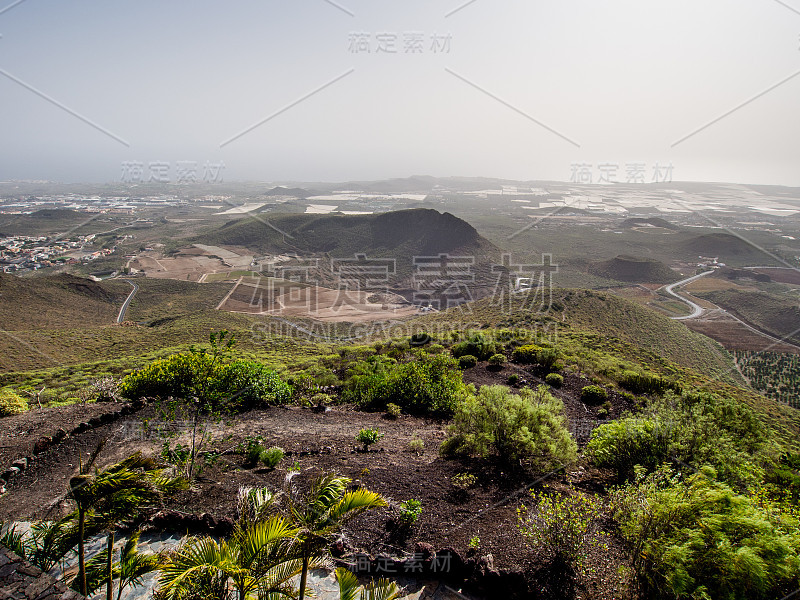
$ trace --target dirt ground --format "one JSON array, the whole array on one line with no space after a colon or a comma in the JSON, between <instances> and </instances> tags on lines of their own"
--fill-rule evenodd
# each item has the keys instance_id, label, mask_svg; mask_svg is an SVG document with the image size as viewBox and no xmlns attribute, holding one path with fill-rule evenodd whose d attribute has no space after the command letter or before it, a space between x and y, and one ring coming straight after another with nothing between
<instances>
[{"instance_id":1,"label":"dirt ground","mask_svg":"<svg viewBox=\"0 0 800 600\"><path fill-rule=\"evenodd\" d=\"M0 472L9 466L14 460L33 455L33 445L41 438L47 436L54 436L60 428L69 431L82 422L109 411L109 405L93 403L84 406L77 404L69 406L37 409L34 402L31 411L12 417L0 418Z\"/></svg>"},{"instance_id":2,"label":"dirt ground","mask_svg":"<svg viewBox=\"0 0 800 600\"><path fill-rule=\"evenodd\" d=\"M733 319L728 315L717 310L701 319L693 319L684 321L685 325L694 331L701 333L715 340L728 350L745 350L778 352L800 354L800 349L791 345L777 342L748 328L738 321Z\"/></svg>"},{"instance_id":3,"label":"dirt ground","mask_svg":"<svg viewBox=\"0 0 800 600\"><path fill-rule=\"evenodd\" d=\"M420 314L418 307L409 304L401 297L382 296L362 291L337 290L276 279L261 279L243 278L236 285L230 294L220 306L220 310L262 315L274 315L290 318L310 318L323 322L356 322L379 321L403 318Z\"/></svg>"}]
</instances>

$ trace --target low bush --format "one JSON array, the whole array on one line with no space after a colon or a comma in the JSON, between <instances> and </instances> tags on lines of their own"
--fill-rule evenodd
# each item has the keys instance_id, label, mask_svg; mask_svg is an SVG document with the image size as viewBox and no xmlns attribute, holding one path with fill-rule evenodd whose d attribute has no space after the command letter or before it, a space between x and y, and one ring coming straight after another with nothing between
<instances>
[{"instance_id":1,"label":"low bush","mask_svg":"<svg viewBox=\"0 0 800 600\"><path fill-rule=\"evenodd\" d=\"M646 373L639 373L635 371L625 370L617 379L620 386L629 391L635 394L662 394L668 389L676 389L676 385L668 381L657 375Z\"/></svg>"},{"instance_id":2,"label":"low bush","mask_svg":"<svg viewBox=\"0 0 800 600\"><path fill-rule=\"evenodd\" d=\"M522 364L539 364L547 370L552 369L556 362L559 356L558 352L555 348L544 347L533 344L517 347L512 354L512 361Z\"/></svg>"},{"instance_id":3,"label":"low bush","mask_svg":"<svg viewBox=\"0 0 800 600\"><path fill-rule=\"evenodd\" d=\"M352 402L365 409L383 410L390 402L400 406L403 411L409 414L429 414L437 416L451 416L457 401L465 395L467 390L457 363L454 359L446 355L422 355L408 363L398 363L384 357L377 357L358 364L352 368L342 396L345 401Z\"/></svg>"},{"instance_id":4,"label":"low bush","mask_svg":"<svg viewBox=\"0 0 800 600\"><path fill-rule=\"evenodd\" d=\"M488 360L488 365L496 369L502 369L505 365L507 361L506 357L501 354L496 354L491 356Z\"/></svg>"},{"instance_id":5,"label":"low bush","mask_svg":"<svg viewBox=\"0 0 800 600\"><path fill-rule=\"evenodd\" d=\"M450 437L442 444L441 451L446 456L468 455L486 457L494 453L507 461L526 461L532 468L543 471L574 460L577 453L577 446L567 430L563 403L554 397L542 386L535 390L525 388L516 396L505 386L483 386L478 393L459 403L452 424L449 428Z\"/></svg>"},{"instance_id":6,"label":"low bush","mask_svg":"<svg viewBox=\"0 0 800 600\"><path fill-rule=\"evenodd\" d=\"M392 419L396 419L400 417L402 413L401 407L393 403L388 403L386 409L386 413L388 417Z\"/></svg>"},{"instance_id":7,"label":"low bush","mask_svg":"<svg viewBox=\"0 0 800 600\"><path fill-rule=\"evenodd\" d=\"M581 558L587 554L586 550L595 539L601 503L599 499L582 495L561 495L554 493L536 492L531 490L532 505L527 506L523 503L517 511L517 527L524 537L535 547L544 548L554 560L572 569L581 568Z\"/></svg>"},{"instance_id":8,"label":"low bush","mask_svg":"<svg viewBox=\"0 0 800 600\"><path fill-rule=\"evenodd\" d=\"M512 386L518 385L520 381L520 377L517 373L509 375L509 376L507 380L507 383Z\"/></svg>"},{"instance_id":9,"label":"low bush","mask_svg":"<svg viewBox=\"0 0 800 600\"><path fill-rule=\"evenodd\" d=\"M582 388L581 393L581 399L584 403L592 405L600 405L608 399L608 391L603 387L596 385L590 385Z\"/></svg>"},{"instance_id":10,"label":"low bush","mask_svg":"<svg viewBox=\"0 0 800 600\"><path fill-rule=\"evenodd\" d=\"M643 596L650 598L754 600L785 597L785 591L800 586L800 531L797 519L789 514L776 514L768 507L761 507L756 499L735 493L729 486L716 480L716 473L711 467L705 468L683 480L665 468L617 492L614 499L615 513L622 534L631 545L635 571L643 589Z\"/></svg>"},{"instance_id":11,"label":"low bush","mask_svg":"<svg viewBox=\"0 0 800 600\"><path fill-rule=\"evenodd\" d=\"M398 520L403 526L410 527L417 521L422 511L422 502L416 499L410 499L400 503Z\"/></svg>"},{"instance_id":12,"label":"low bush","mask_svg":"<svg viewBox=\"0 0 800 600\"><path fill-rule=\"evenodd\" d=\"M272 447L262 451L259 456L259 459L262 464L268 468L273 469L280 463L284 456L284 450L279 447Z\"/></svg>"},{"instance_id":13,"label":"low bush","mask_svg":"<svg viewBox=\"0 0 800 600\"><path fill-rule=\"evenodd\" d=\"M564 378L562 375L555 373L549 373L545 378L545 383L549 385L554 388L561 388L564 382Z\"/></svg>"},{"instance_id":14,"label":"low bush","mask_svg":"<svg viewBox=\"0 0 800 600\"><path fill-rule=\"evenodd\" d=\"M477 365L478 359L474 356L470 355L466 355L460 357L458 361L459 368L463 370L473 368Z\"/></svg>"},{"instance_id":15,"label":"low bush","mask_svg":"<svg viewBox=\"0 0 800 600\"><path fill-rule=\"evenodd\" d=\"M635 466L640 465L650 473L663 461L669 459L696 470L706 465L714 468L719 479L729 484L747 486L758 483L762 478L765 466L773 463L778 458L773 443L769 438L766 428L749 407L733 399L706 393L691 392L680 395L668 390L663 397L652 398L641 414L596 428L587 447L587 453L597 465L615 468L621 478L631 479Z\"/></svg>"},{"instance_id":16,"label":"low bush","mask_svg":"<svg viewBox=\"0 0 800 600\"><path fill-rule=\"evenodd\" d=\"M454 357L458 358L469 355L476 357L479 360L486 360L493 355L497 354L500 348L497 343L489 339L482 333L478 332L470 335L467 340L454 344L451 350Z\"/></svg>"},{"instance_id":17,"label":"low bush","mask_svg":"<svg viewBox=\"0 0 800 600\"><path fill-rule=\"evenodd\" d=\"M364 428L357 434L355 438L359 443L363 444L363 451L368 452L370 446L376 443L385 436L376 428Z\"/></svg>"},{"instance_id":18,"label":"low bush","mask_svg":"<svg viewBox=\"0 0 800 600\"><path fill-rule=\"evenodd\" d=\"M533 364L537 362L538 353L542 348L536 345L524 345L515 349L512 354L512 361L523 364Z\"/></svg>"},{"instance_id":19,"label":"low bush","mask_svg":"<svg viewBox=\"0 0 800 600\"><path fill-rule=\"evenodd\" d=\"M636 465L644 467L649 471L655 470L669 455L672 433L660 424L648 419L630 417L602 425L594 429L586 449L586 453L596 466L615 469L620 480L632 479Z\"/></svg>"},{"instance_id":20,"label":"low bush","mask_svg":"<svg viewBox=\"0 0 800 600\"><path fill-rule=\"evenodd\" d=\"M552 348L542 348L537 354L537 362L545 369L549 371L555 366L555 364L559 357L558 351Z\"/></svg>"},{"instance_id":21,"label":"low bush","mask_svg":"<svg viewBox=\"0 0 800 600\"><path fill-rule=\"evenodd\" d=\"M258 362L247 360L237 360L230 364L221 366L214 374L210 387L211 402L214 406L223 407L229 410L245 410L265 405L283 405L290 401L292 394L290 386L282 380L278 374Z\"/></svg>"},{"instance_id":22,"label":"low bush","mask_svg":"<svg viewBox=\"0 0 800 600\"><path fill-rule=\"evenodd\" d=\"M136 399L143 397L166 398L170 396L179 398L198 397L202 405L210 409L243 410L262 405L283 405L291 399L292 390L275 372L254 361L238 360L228 364L215 362L210 355L198 353L180 353L154 362L126 376L120 386L120 392L125 398Z\"/></svg>"},{"instance_id":23,"label":"low bush","mask_svg":"<svg viewBox=\"0 0 800 600\"><path fill-rule=\"evenodd\" d=\"M12 389L8 388L0 390L0 417L6 417L24 413L29 409L27 401Z\"/></svg>"},{"instance_id":24,"label":"low bush","mask_svg":"<svg viewBox=\"0 0 800 600\"><path fill-rule=\"evenodd\" d=\"M418 437L414 437L409 443L409 450L418 456L420 456L424 451L424 441Z\"/></svg>"},{"instance_id":25,"label":"low bush","mask_svg":"<svg viewBox=\"0 0 800 600\"><path fill-rule=\"evenodd\" d=\"M467 490L468 489L477 483L477 477L469 473L460 473L451 477L451 483L456 487L463 490Z\"/></svg>"},{"instance_id":26,"label":"low bush","mask_svg":"<svg viewBox=\"0 0 800 600\"><path fill-rule=\"evenodd\" d=\"M98 402L118 402L123 399L120 390L120 382L112 376L109 376L97 379L87 388L86 393L87 400Z\"/></svg>"}]
</instances>

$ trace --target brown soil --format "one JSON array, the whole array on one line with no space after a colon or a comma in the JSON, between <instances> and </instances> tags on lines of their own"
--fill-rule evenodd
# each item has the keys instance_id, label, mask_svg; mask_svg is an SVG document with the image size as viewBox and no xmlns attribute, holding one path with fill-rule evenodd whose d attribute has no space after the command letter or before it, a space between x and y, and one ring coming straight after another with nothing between
<instances>
[{"instance_id":1,"label":"brown soil","mask_svg":"<svg viewBox=\"0 0 800 600\"><path fill-rule=\"evenodd\" d=\"M0 472L8 467L14 460L31 456L33 452L33 445L42 437L55 435L60 428L68 432L80 423L111 410L108 404L93 403L83 406L78 404L61 407L36 409L35 401L31 401L33 410L12 417L0 418Z\"/></svg>"}]
</instances>

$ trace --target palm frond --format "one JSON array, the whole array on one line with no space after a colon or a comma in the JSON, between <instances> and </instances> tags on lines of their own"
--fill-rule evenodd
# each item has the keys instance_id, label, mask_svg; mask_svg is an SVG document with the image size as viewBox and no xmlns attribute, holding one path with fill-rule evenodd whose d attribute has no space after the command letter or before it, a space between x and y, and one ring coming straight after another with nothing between
<instances>
[{"instance_id":1,"label":"palm frond","mask_svg":"<svg viewBox=\"0 0 800 600\"><path fill-rule=\"evenodd\" d=\"M138 547L141 531L134 532L127 541L121 553L119 566L120 578L120 585L122 588L132 585L140 585L143 576L160 568L166 563L166 559L165 555L148 553L146 554L138 552Z\"/></svg>"},{"instance_id":2,"label":"palm frond","mask_svg":"<svg viewBox=\"0 0 800 600\"><path fill-rule=\"evenodd\" d=\"M25 534L16 530L16 525L7 526L0 521L0 543L23 559L27 559L28 547Z\"/></svg>"},{"instance_id":3,"label":"palm frond","mask_svg":"<svg viewBox=\"0 0 800 600\"><path fill-rule=\"evenodd\" d=\"M180 597L182 588L202 577L208 577L214 580L220 580L224 581L238 573L240 569L231 555L231 551L226 542L218 542L210 538L194 538L189 540L176 551L170 555L169 559L162 568L159 580L162 589L166 594L167 599Z\"/></svg>"},{"instance_id":4,"label":"palm frond","mask_svg":"<svg viewBox=\"0 0 800 600\"><path fill-rule=\"evenodd\" d=\"M360 489L354 491L348 492L331 508L328 515L329 521L333 524L341 524L344 520L348 520L368 510L376 508L382 508L387 506L387 502L380 494L364 489Z\"/></svg>"},{"instance_id":5,"label":"palm frond","mask_svg":"<svg viewBox=\"0 0 800 600\"><path fill-rule=\"evenodd\" d=\"M89 595L93 594L107 583L108 579L107 563L108 559L108 550L104 549L86 562L86 575L87 591ZM71 583L71 590L80 591L80 582L76 576ZM112 568L112 578L116 578L120 575L118 565L114 564Z\"/></svg>"},{"instance_id":6,"label":"palm frond","mask_svg":"<svg viewBox=\"0 0 800 600\"><path fill-rule=\"evenodd\" d=\"M243 566L254 564L284 545L280 543L293 539L298 532L283 517L276 515L266 520L255 524L243 530L239 528L233 537L240 552L240 562Z\"/></svg>"},{"instance_id":7,"label":"palm frond","mask_svg":"<svg viewBox=\"0 0 800 600\"><path fill-rule=\"evenodd\" d=\"M309 495L307 505L311 512L319 515L325 513L335 504L339 501L351 480L345 477L339 477L334 474L329 474L321 477L314 482L312 489Z\"/></svg>"},{"instance_id":8,"label":"palm frond","mask_svg":"<svg viewBox=\"0 0 800 600\"><path fill-rule=\"evenodd\" d=\"M361 587L358 580L357 576L345 568L340 567L336 569L335 574L339 586L340 600L356 600Z\"/></svg>"},{"instance_id":9,"label":"palm frond","mask_svg":"<svg viewBox=\"0 0 800 600\"><path fill-rule=\"evenodd\" d=\"M363 600L394 600L400 597L401 591L395 582L383 578L377 581L373 580L364 588L361 596Z\"/></svg>"},{"instance_id":10,"label":"palm frond","mask_svg":"<svg viewBox=\"0 0 800 600\"><path fill-rule=\"evenodd\" d=\"M239 518L246 522L257 522L267 517L274 507L279 495L266 487L257 488L242 486L239 490L237 503Z\"/></svg>"}]
</instances>

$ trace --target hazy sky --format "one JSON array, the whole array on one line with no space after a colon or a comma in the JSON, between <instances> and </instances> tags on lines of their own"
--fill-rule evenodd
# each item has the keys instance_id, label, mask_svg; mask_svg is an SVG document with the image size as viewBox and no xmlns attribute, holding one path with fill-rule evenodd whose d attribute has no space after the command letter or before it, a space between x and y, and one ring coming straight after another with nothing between
<instances>
[{"instance_id":1,"label":"hazy sky","mask_svg":"<svg viewBox=\"0 0 800 600\"><path fill-rule=\"evenodd\" d=\"M0 180L120 181L123 161L153 162L169 163L173 182L178 161L196 162L198 179L206 162L225 164L225 180L326 180L371 179L419 174L569 180L574 163L589 163L595 180L601 163L618 164L617 180L625 181L627 163L645 163L649 182L656 163L674 165L673 179L800 185L800 0L475 0L454 13L467 0L250 0L218 1L0 0ZM681 139L782 82L775 88L673 147ZM222 147L224 142L273 115L261 125Z\"/></svg>"}]
</instances>

